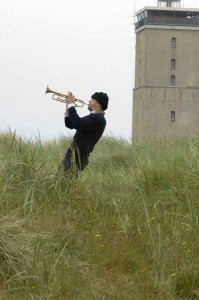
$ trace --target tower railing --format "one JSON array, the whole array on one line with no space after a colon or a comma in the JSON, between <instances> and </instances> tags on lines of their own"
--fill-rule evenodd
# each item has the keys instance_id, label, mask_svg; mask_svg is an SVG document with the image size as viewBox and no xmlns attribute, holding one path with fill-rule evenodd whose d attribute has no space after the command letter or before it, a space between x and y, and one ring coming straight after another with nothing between
<instances>
[{"instance_id":1,"label":"tower railing","mask_svg":"<svg viewBox=\"0 0 199 300\"><path fill-rule=\"evenodd\" d=\"M160 7L181 7L181 0L158 0L157 2L157 6Z\"/></svg>"},{"instance_id":2,"label":"tower railing","mask_svg":"<svg viewBox=\"0 0 199 300\"><path fill-rule=\"evenodd\" d=\"M190 18L172 17L162 17L152 16L153 17L148 16L150 17L141 20L135 23L135 28L137 29L145 25L158 25L175 26L198 26L199 28L199 19Z\"/></svg>"}]
</instances>

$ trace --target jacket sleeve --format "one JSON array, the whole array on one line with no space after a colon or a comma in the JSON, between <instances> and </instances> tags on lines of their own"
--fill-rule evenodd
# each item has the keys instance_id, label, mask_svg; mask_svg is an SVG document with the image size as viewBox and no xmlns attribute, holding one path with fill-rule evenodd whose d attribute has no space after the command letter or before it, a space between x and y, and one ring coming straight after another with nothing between
<instances>
[{"instance_id":1,"label":"jacket sleeve","mask_svg":"<svg viewBox=\"0 0 199 300\"><path fill-rule=\"evenodd\" d=\"M67 116L67 118L66 116L64 120L65 122L65 126L70 129L74 129L74 128L70 120L69 116Z\"/></svg>"},{"instance_id":2,"label":"jacket sleeve","mask_svg":"<svg viewBox=\"0 0 199 300\"><path fill-rule=\"evenodd\" d=\"M75 107L71 107L70 109L69 107L69 117L72 127L72 128L89 131L96 130L96 127L98 127L100 122L98 117L94 114L91 114L87 116L81 118L77 113Z\"/></svg>"}]
</instances>

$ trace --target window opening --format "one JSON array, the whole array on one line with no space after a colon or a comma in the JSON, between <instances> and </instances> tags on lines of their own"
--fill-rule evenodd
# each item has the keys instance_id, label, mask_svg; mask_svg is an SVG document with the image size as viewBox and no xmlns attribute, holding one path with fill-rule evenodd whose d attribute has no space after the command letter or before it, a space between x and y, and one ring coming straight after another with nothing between
<instances>
[{"instance_id":1,"label":"window opening","mask_svg":"<svg viewBox=\"0 0 199 300\"><path fill-rule=\"evenodd\" d=\"M176 39L177 38L173 37L171 39L171 47L174 48L176 47Z\"/></svg>"},{"instance_id":2,"label":"window opening","mask_svg":"<svg viewBox=\"0 0 199 300\"><path fill-rule=\"evenodd\" d=\"M176 69L176 59L171 59L171 69L174 70Z\"/></svg>"},{"instance_id":3,"label":"window opening","mask_svg":"<svg viewBox=\"0 0 199 300\"><path fill-rule=\"evenodd\" d=\"M171 75L170 78L170 85L175 85L175 75Z\"/></svg>"},{"instance_id":4,"label":"window opening","mask_svg":"<svg viewBox=\"0 0 199 300\"><path fill-rule=\"evenodd\" d=\"M171 111L170 114L170 120L171 122L175 122L175 111Z\"/></svg>"}]
</instances>

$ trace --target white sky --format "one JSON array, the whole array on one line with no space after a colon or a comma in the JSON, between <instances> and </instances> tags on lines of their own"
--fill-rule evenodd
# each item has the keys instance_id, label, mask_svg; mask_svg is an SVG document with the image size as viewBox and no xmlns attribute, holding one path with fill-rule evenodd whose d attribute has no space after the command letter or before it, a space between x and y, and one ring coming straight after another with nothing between
<instances>
[{"instance_id":1,"label":"white sky","mask_svg":"<svg viewBox=\"0 0 199 300\"><path fill-rule=\"evenodd\" d=\"M108 93L110 100L109 108L106 113L107 125L105 134L130 140L132 132L132 93L134 85L134 65L135 49L134 12L145 6L157 5L157 0L39 0L7 0L1 2L0 11L0 116L0 131L5 131L9 128L24 137L33 137L40 135L42 140L60 137L60 135L70 135L75 133L64 127L63 115L65 108L64 104L51 100L51 94L44 95L47 84L53 89L62 93L73 92L75 96L87 102L95 91L102 91ZM199 0L181 0L185 7L197 7ZM87 107L78 109L80 116L87 115Z\"/></svg>"}]
</instances>

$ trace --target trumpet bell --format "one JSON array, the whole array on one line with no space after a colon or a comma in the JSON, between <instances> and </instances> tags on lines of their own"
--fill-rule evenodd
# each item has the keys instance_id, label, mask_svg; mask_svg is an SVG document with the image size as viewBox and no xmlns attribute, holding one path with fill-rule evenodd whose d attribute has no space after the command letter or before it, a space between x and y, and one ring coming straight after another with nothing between
<instances>
[{"instance_id":1,"label":"trumpet bell","mask_svg":"<svg viewBox=\"0 0 199 300\"><path fill-rule=\"evenodd\" d=\"M46 94L50 92L51 91L48 85L45 92L45 94Z\"/></svg>"},{"instance_id":2,"label":"trumpet bell","mask_svg":"<svg viewBox=\"0 0 199 300\"><path fill-rule=\"evenodd\" d=\"M50 88L48 85L46 88L45 94L50 93L57 94L61 94L59 93L58 93Z\"/></svg>"}]
</instances>

